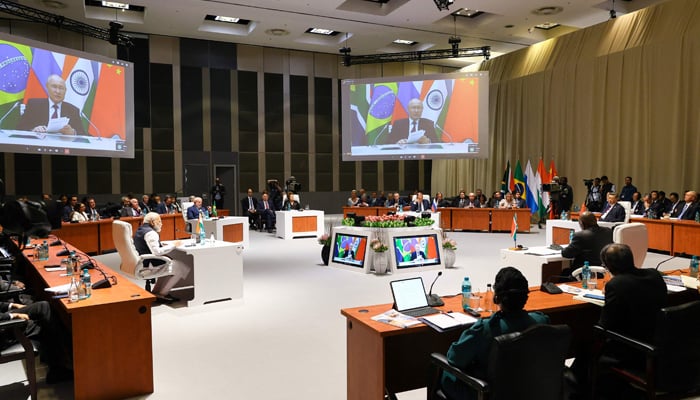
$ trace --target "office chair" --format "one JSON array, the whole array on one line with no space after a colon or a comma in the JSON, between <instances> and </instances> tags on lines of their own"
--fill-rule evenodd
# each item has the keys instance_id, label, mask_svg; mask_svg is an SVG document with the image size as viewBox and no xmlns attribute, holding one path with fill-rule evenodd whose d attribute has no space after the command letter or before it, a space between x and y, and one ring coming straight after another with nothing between
<instances>
[{"instance_id":1,"label":"office chair","mask_svg":"<svg viewBox=\"0 0 700 400\"><path fill-rule=\"evenodd\" d=\"M605 346L598 353L594 359L592 374L593 384L593 393L595 397L601 371L609 372L629 383L634 387L645 391L648 399L654 399L662 397L679 398L680 395L697 392L700 388L700 316L700 300L661 309L657 315L656 331L650 344L606 329L598 325L594 325L594 331L597 336L629 350L632 354L636 353L646 359L646 365L630 366L605 356ZM604 363L598 362L602 357L606 359Z\"/></svg>"},{"instance_id":2,"label":"office chair","mask_svg":"<svg viewBox=\"0 0 700 400\"><path fill-rule=\"evenodd\" d=\"M38 343L31 340L26 336L24 332L29 321L19 319L0 322L0 335L6 332L12 332L13 335L17 342L5 349L0 351L0 364L16 361L24 360L26 373L32 400L38 400L38 392L35 365L36 357L39 351L38 347Z\"/></svg>"},{"instance_id":3,"label":"office chair","mask_svg":"<svg viewBox=\"0 0 700 400\"><path fill-rule=\"evenodd\" d=\"M431 354L431 380L428 384L428 400L459 400L449 398L439 386L443 370L449 372L478 393L478 400L504 400L521 399L560 400L563 395L563 375L565 368L564 362L568 352L571 339L571 329L566 325L534 325L523 331L497 336L492 342L489 355L489 363L486 380L479 379L449 364L445 356L438 353Z\"/></svg>"},{"instance_id":4,"label":"office chair","mask_svg":"<svg viewBox=\"0 0 700 400\"><path fill-rule=\"evenodd\" d=\"M618 243L627 244L632 250L636 267L640 268L642 266L647 254L648 248L648 234L646 226L644 223L635 222L616 226L613 231L613 242Z\"/></svg>"},{"instance_id":5,"label":"office chair","mask_svg":"<svg viewBox=\"0 0 700 400\"><path fill-rule=\"evenodd\" d=\"M113 239L119 255L121 259L120 268L122 273L136 279L146 280L145 289L151 293L151 286L157 277L172 275L172 260L167 257L149 254L139 255L134 245L131 224L117 220L112 222ZM144 260L159 260L165 262L157 266L144 267Z\"/></svg>"}]
</instances>

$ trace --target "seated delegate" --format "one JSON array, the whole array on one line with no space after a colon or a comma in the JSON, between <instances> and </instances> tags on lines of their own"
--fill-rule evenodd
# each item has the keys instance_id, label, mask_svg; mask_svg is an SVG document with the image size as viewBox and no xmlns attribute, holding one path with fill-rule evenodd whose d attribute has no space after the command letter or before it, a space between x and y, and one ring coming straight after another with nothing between
<instances>
[{"instance_id":1,"label":"seated delegate","mask_svg":"<svg viewBox=\"0 0 700 400\"><path fill-rule=\"evenodd\" d=\"M577 268L583 266L584 262L588 261L591 266L597 266L601 265L600 254L601 250L607 245L613 242L612 237L612 232L609 228L599 226L595 216L590 212L585 211L579 217L579 225L582 230L574 233L573 237L569 245L562 250L562 256L568 258L573 258L572 268Z\"/></svg>"},{"instance_id":2,"label":"seated delegate","mask_svg":"<svg viewBox=\"0 0 700 400\"><path fill-rule=\"evenodd\" d=\"M195 197L193 202L194 204L187 209L187 219L198 219L200 214L201 214L203 218L209 218L209 213L207 209L202 206L203 201L201 197Z\"/></svg>"},{"instance_id":3,"label":"seated delegate","mask_svg":"<svg viewBox=\"0 0 700 400\"><path fill-rule=\"evenodd\" d=\"M300 203L296 200L295 199L295 194L291 191L289 191L285 200L282 209L287 211L292 210L301 210L301 208Z\"/></svg>"},{"instance_id":4,"label":"seated delegate","mask_svg":"<svg viewBox=\"0 0 700 400\"><path fill-rule=\"evenodd\" d=\"M520 271L513 267L504 267L496 275L494 286L494 303L499 305L500 309L490 317L478 320L473 326L463 332L458 340L452 343L447 353L449 363L479 378L485 378L487 374L489 349L493 338L500 335L524 330L532 325L549 323L549 317L539 312L528 312L523 309L528 297L529 289L527 280ZM452 399L476 399L476 393L450 373L444 372L441 381L442 388Z\"/></svg>"},{"instance_id":5,"label":"seated delegate","mask_svg":"<svg viewBox=\"0 0 700 400\"><path fill-rule=\"evenodd\" d=\"M430 211L431 207L430 206L430 202L426 199L424 199L422 191L418 191L416 195L416 199L415 200L411 202L411 211L416 212Z\"/></svg>"},{"instance_id":6,"label":"seated delegate","mask_svg":"<svg viewBox=\"0 0 700 400\"><path fill-rule=\"evenodd\" d=\"M617 194L611 192L607 194L607 203L601 215L600 220L606 222L622 222L625 220L626 214L624 207L618 203L617 198Z\"/></svg>"}]
</instances>

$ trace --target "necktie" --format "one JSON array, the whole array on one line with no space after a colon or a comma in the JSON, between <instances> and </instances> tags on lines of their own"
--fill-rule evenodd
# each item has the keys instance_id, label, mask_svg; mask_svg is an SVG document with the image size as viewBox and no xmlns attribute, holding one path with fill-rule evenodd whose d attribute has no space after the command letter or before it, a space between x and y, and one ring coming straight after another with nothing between
<instances>
[{"instance_id":1,"label":"necktie","mask_svg":"<svg viewBox=\"0 0 700 400\"><path fill-rule=\"evenodd\" d=\"M412 122L412 127L411 132L416 132L417 128L417 122L418 121L414 120Z\"/></svg>"},{"instance_id":2,"label":"necktie","mask_svg":"<svg viewBox=\"0 0 700 400\"><path fill-rule=\"evenodd\" d=\"M249 209L252 209L253 207L252 200L253 199L249 197L248 200L249 198Z\"/></svg>"},{"instance_id":3,"label":"necktie","mask_svg":"<svg viewBox=\"0 0 700 400\"><path fill-rule=\"evenodd\" d=\"M268 204L266 200L264 203L264 204L266 211L268 208Z\"/></svg>"},{"instance_id":4,"label":"necktie","mask_svg":"<svg viewBox=\"0 0 700 400\"><path fill-rule=\"evenodd\" d=\"M688 207L688 203L686 203L681 213L679 214L678 218L681 219L682 219L682 218Z\"/></svg>"},{"instance_id":5,"label":"necktie","mask_svg":"<svg viewBox=\"0 0 700 400\"><path fill-rule=\"evenodd\" d=\"M51 117L52 119L60 117L58 115L58 105L54 104L52 107L54 111Z\"/></svg>"}]
</instances>

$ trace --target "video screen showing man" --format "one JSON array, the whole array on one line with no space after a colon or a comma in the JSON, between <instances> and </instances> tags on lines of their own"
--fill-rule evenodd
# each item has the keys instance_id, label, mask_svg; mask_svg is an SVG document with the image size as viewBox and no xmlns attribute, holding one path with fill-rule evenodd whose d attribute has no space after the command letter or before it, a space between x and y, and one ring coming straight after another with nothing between
<instances>
[{"instance_id":1,"label":"video screen showing man","mask_svg":"<svg viewBox=\"0 0 700 400\"><path fill-rule=\"evenodd\" d=\"M396 120L390 128L390 133L386 141L387 143L403 144L428 144L438 142L434 126L434 122L426 118L422 118L423 110L423 102L417 98L409 100L408 108L409 118Z\"/></svg>"},{"instance_id":2,"label":"video screen showing man","mask_svg":"<svg viewBox=\"0 0 700 400\"><path fill-rule=\"evenodd\" d=\"M39 133L60 133L66 135L83 135L85 134L78 108L64 100L66 93L66 83L60 76L53 74L48 77L46 87L48 95L48 99L36 98L27 100L26 109L17 126L17 130L33 131ZM60 121L58 126L52 120Z\"/></svg>"}]
</instances>

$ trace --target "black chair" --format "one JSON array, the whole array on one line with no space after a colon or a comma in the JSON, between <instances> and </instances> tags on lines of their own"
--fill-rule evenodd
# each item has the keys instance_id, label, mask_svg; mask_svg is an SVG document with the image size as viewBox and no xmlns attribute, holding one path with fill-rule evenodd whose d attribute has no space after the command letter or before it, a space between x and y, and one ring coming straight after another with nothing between
<instances>
[{"instance_id":1,"label":"black chair","mask_svg":"<svg viewBox=\"0 0 700 400\"><path fill-rule=\"evenodd\" d=\"M649 399L664 398L677 398L683 395L696 392L700 389L700 300L661 309L657 316L655 332L651 343L646 343L603 328L597 324L594 328L595 334L607 341L606 345L611 344L619 345L630 352L624 354L637 354L646 362L638 366L606 357L604 345L597 356L592 371L594 397L596 393L600 374L608 372L644 391Z\"/></svg>"},{"instance_id":2,"label":"black chair","mask_svg":"<svg viewBox=\"0 0 700 400\"><path fill-rule=\"evenodd\" d=\"M35 360L38 353L38 344L32 341L26 336L24 332L29 321L19 319L0 322L0 333L8 332L12 332L17 343L11 345L0 352L0 364L2 364L14 361L25 360L26 373L29 384L29 387L32 400L38 399L36 374L35 367Z\"/></svg>"},{"instance_id":3,"label":"black chair","mask_svg":"<svg viewBox=\"0 0 700 400\"><path fill-rule=\"evenodd\" d=\"M486 380L479 379L449 364L445 356L438 353L430 354L433 365L431 379L428 385L428 400L452 400L445 394L440 386L442 371L450 372L459 380L475 390L478 394L478 399L503 400L521 399L558 400L563 398L563 376L565 368L564 362L568 353L571 336L570 328L566 325L535 325L523 331L497 336L492 342L489 355L489 363Z\"/></svg>"},{"instance_id":4,"label":"black chair","mask_svg":"<svg viewBox=\"0 0 700 400\"><path fill-rule=\"evenodd\" d=\"M0 283L0 300L6 301L10 299L17 303L21 303L20 295L25 294L27 290L17 288L12 285L15 279L16 273L16 266L14 257L7 258L3 257L0 260L0 278L3 282Z\"/></svg>"}]
</instances>

